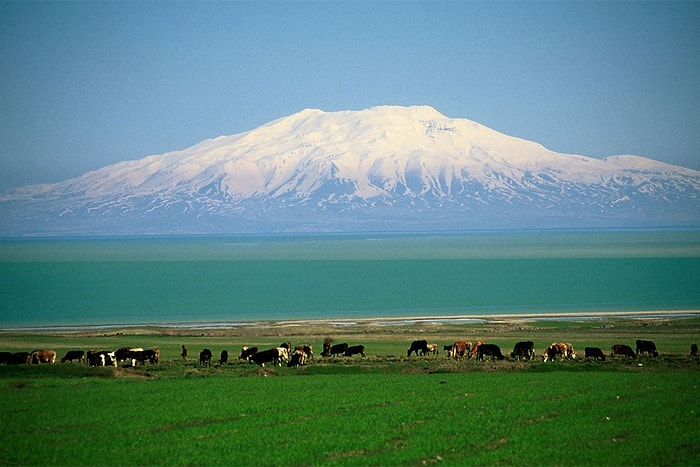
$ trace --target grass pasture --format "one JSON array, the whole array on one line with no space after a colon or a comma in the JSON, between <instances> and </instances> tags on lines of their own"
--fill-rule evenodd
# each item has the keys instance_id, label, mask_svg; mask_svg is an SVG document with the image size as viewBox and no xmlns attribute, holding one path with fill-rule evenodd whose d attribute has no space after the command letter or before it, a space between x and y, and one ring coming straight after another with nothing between
<instances>
[{"instance_id":1,"label":"grass pasture","mask_svg":"<svg viewBox=\"0 0 700 467\"><path fill-rule=\"evenodd\" d=\"M521 464L530 465L697 465L700 461L700 363L688 356L688 345L697 340L700 319L632 320L431 325L423 323L395 326L359 326L329 329L269 327L223 332L160 332L0 334L1 350L13 351L55 347L60 357L68 348L115 348L122 345L160 346L163 362L136 368L92 368L78 364L0 366L0 427L4 435L0 448L0 465L418 465L441 463L448 465ZM515 340L534 339L539 352L551 340L571 341L582 355L584 346L596 344L608 353L611 343L634 343L635 336L655 340L661 353L658 359L557 362L474 361L452 362L443 356L405 357L411 339L424 337L441 345L459 337L498 343L509 352ZM223 367L201 368L194 359L204 345L217 353L227 347L234 361L241 344L274 345L283 341L312 342L320 354L320 341L332 332L335 340L367 345L368 358L319 358L302 368L259 367L235 361ZM185 363L178 357L181 343L188 343L192 358Z\"/></svg>"}]
</instances>

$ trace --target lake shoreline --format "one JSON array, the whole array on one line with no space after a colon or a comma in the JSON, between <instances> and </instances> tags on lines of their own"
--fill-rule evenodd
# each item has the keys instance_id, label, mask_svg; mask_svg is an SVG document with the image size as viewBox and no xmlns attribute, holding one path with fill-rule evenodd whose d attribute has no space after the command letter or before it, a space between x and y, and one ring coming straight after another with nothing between
<instances>
[{"instance_id":1,"label":"lake shoreline","mask_svg":"<svg viewBox=\"0 0 700 467\"><path fill-rule=\"evenodd\" d=\"M252 320L225 322L142 323L126 324L73 325L0 327L0 334L76 334L104 333L141 334L159 334L220 332L259 328L274 329L305 328L333 328L340 329L360 326L383 327L395 327L422 324L444 324L467 323L496 324L513 324L542 321L582 321L604 319L667 319L695 317L700 315L700 310L687 310L626 311L538 313L513 314L463 315L385 317L357 318L321 318L270 320Z\"/></svg>"}]
</instances>

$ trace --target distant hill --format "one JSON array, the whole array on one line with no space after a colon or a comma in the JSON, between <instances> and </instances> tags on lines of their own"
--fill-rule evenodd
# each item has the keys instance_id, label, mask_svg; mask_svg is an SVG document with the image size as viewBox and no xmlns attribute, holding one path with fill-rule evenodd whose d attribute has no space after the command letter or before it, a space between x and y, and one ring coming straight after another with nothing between
<instances>
[{"instance_id":1,"label":"distant hill","mask_svg":"<svg viewBox=\"0 0 700 467\"><path fill-rule=\"evenodd\" d=\"M615 156L602 159L553 152L536 143L508 136L466 119L447 118L429 106L382 106L359 111L326 112L308 109L243 133L206 140L190 148L112 165L63 182L19 188L0 194L0 236L44 235L213 234L218 233L360 231L415 231L483 229L700 226L700 172L636 156Z\"/></svg>"}]
</instances>

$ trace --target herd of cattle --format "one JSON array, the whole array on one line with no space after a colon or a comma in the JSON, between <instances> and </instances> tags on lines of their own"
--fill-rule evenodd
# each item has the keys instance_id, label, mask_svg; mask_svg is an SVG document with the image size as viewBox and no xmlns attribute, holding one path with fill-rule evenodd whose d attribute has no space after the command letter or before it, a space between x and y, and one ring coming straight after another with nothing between
<instances>
[{"instance_id":1,"label":"herd of cattle","mask_svg":"<svg viewBox=\"0 0 700 467\"><path fill-rule=\"evenodd\" d=\"M157 348L150 349L127 347L122 347L115 351L93 350L86 352L82 350L71 350L61 359L62 363L75 361L93 366L118 366L121 361L134 366L148 362L152 364L159 363L161 351ZM277 347L259 351L258 347L243 346L239 359L265 367L266 362L280 366L284 364L291 367L305 365L314 356L312 344L304 344L293 347L288 341ZM448 358L458 360L474 358L478 361L483 361L484 356L491 356L493 361L506 359L498 345L485 343L481 339L473 343L467 340L443 346ZM36 350L31 352L0 352L0 364L56 364L57 354L54 350ZM648 340L636 340L636 349L624 344L616 344L612 346L610 357L638 358L644 355L654 357L659 356L655 343ZM331 357L360 355L365 358L365 347L361 345L350 346L346 343L331 345L332 338L325 338L321 357ZM572 343L555 343L547 346L541 356L543 362L559 360L575 360L577 356ZM522 341L515 344L509 358L515 360L531 360L536 358L535 346L533 341ZM424 340L414 340L407 351L407 356L439 354L438 345ZM585 360L605 361L606 357L602 349L595 347L585 347ZM213 356L210 349L206 348L199 353L199 363L203 366L211 366ZM227 365L229 356L228 350L222 350L218 365ZM698 347L693 343L690 348L691 357L698 358ZM187 348L183 344L181 357L187 359Z\"/></svg>"},{"instance_id":2,"label":"herd of cattle","mask_svg":"<svg viewBox=\"0 0 700 467\"><path fill-rule=\"evenodd\" d=\"M460 360L466 358L470 359L475 357L477 361L483 361L484 356L491 356L493 360L502 360L506 359L498 345L486 343L479 339L472 345L472 341L459 341L443 347L449 358ZM611 357L626 357L637 358L645 354L649 356L658 357L658 352L654 342L646 340L636 340L636 351L627 345L621 344L612 345ZM542 362L554 361L558 358L562 360L573 360L577 358L575 350L571 343L555 343L548 345L541 355ZM530 360L536 357L534 341L522 341L516 343L510 357L515 360ZM417 355L437 354L437 344L430 344L425 340L417 340L412 342L406 355L410 357L413 352ZM604 361L606 357L602 349L595 347L585 347L585 359L596 361L600 360ZM691 349L691 356L697 357L697 344L692 344Z\"/></svg>"},{"instance_id":3,"label":"herd of cattle","mask_svg":"<svg viewBox=\"0 0 700 467\"><path fill-rule=\"evenodd\" d=\"M150 363L158 363L160 359L160 350L157 348L150 349L123 347L115 351L97 350L93 350L86 352L82 350L69 350L61 360L61 363L71 362L76 361L82 363L88 363L92 366L118 366L119 362L127 361L132 365ZM30 352L0 352L0 364L39 364L44 363L51 364L55 364L57 359L57 353L53 350L37 350Z\"/></svg>"}]
</instances>

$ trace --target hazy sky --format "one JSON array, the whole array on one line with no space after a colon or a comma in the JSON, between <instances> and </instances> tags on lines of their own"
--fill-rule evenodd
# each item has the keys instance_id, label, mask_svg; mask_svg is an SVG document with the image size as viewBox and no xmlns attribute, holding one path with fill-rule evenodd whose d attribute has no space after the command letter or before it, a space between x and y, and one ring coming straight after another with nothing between
<instances>
[{"instance_id":1,"label":"hazy sky","mask_svg":"<svg viewBox=\"0 0 700 467\"><path fill-rule=\"evenodd\" d=\"M637 154L700 170L700 2L474 2L464 1L194 2L0 2L0 190L28 184L59 181L118 161L182 149L214 136L239 133L306 108L357 110L377 105L431 105L448 117L468 118L505 133L538 142L555 151L601 157L616 154Z\"/></svg>"}]
</instances>

